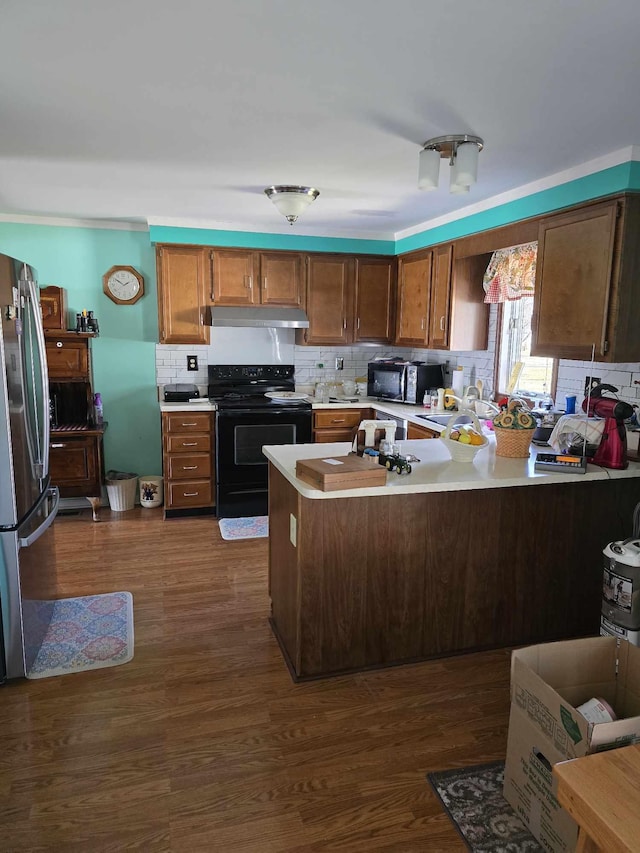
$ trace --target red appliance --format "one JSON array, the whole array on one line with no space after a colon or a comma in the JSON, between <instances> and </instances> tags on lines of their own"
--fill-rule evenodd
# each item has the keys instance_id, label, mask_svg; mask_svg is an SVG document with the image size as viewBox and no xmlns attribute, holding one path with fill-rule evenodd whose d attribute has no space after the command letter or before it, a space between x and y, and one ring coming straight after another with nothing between
<instances>
[{"instance_id":1,"label":"red appliance","mask_svg":"<svg viewBox=\"0 0 640 853\"><path fill-rule=\"evenodd\" d=\"M626 432L624 421L632 416L634 412L633 407L629 404L616 398L602 395L605 391L617 393L618 389L608 384L600 384L592 389L590 396L584 399L582 407L589 417L597 417L605 419L603 434L598 448L594 456L589 461L593 464L603 467L614 469L623 469L628 466Z\"/></svg>"}]
</instances>

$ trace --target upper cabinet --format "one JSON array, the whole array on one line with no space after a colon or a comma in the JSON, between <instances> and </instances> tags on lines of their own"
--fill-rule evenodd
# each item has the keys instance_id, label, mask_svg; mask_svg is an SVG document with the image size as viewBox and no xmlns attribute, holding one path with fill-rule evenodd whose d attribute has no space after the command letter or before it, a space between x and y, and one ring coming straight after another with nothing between
<instances>
[{"instance_id":1,"label":"upper cabinet","mask_svg":"<svg viewBox=\"0 0 640 853\"><path fill-rule=\"evenodd\" d=\"M395 343L399 345L433 349L467 351L487 349L489 306L484 304L483 275L491 255L482 255L456 260L454 244L450 243L398 258L398 288L396 334Z\"/></svg>"},{"instance_id":2,"label":"upper cabinet","mask_svg":"<svg viewBox=\"0 0 640 853\"><path fill-rule=\"evenodd\" d=\"M535 294L534 298L532 354L553 357L588 360L593 356L598 361L628 362L640 359L640 337L637 333L637 318L640 314L640 252L636 243L640 225L640 202L636 195L587 206L543 219L539 225Z\"/></svg>"},{"instance_id":3,"label":"upper cabinet","mask_svg":"<svg viewBox=\"0 0 640 853\"><path fill-rule=\"evenodd\" d=\"M422 251L412 255L402 256L398 258L398 277L395 342L398 345L412 347L426 347L428 336L428 318L431 283L433 251Z\"/></svg>"},{"instance_id":4,"label":"upper cabinet","mask_svg":"<svg viewBox=\"0 0 640 853\"><path fill-rule=\"evenodd\" d=\"M310 325L298 338L298 342L311 345L347 345L355 343L389 343L392 339L395 281L395 258L323 254L306 256L306 309Z\"/></svg>"},{"instance_id":5,"label":"upper cabinet","mask_svg":"<svg viewBox=\"0 0 640 853\"><path fill-rule=\"evenodd\" d=\"M350 340L348 325L348 318L352 301L353 279L353 259L347 256L323 254L307 256L306 263L307 270L306 291L306 311L309 318L309 328L304 330L303 334L298 336L299 342L311 345L321 345L330 344L347 345Z\"/></svg>"},{"instance_id":6,"label":"upper cabinet","mask_svg":"<svg viewBox=\"0 0 640 853\"><path fill-rule=\"evenodd\" d=\"M302 255L290 252L258 252L249 250L229 249L213 249L211 253L213 276L213 299L216 304L229 306L238 305L262 305L298 307L302 304L303 282L303 272Z\"/></svg>"},{"instance_id":7,"label":"upper cabinet","mask_svg":"<svg viewBox=\"0 0 640 853\"><path fill-rule=\"evenodd\" d=\"M209 340L209 329L204 324L204 313L211 299L211 279L209 255L209 249L205 247L171 245L156 247L156 258L158 290L159 339L162 344L207 344Z\"/></svg>"}]
</instances>

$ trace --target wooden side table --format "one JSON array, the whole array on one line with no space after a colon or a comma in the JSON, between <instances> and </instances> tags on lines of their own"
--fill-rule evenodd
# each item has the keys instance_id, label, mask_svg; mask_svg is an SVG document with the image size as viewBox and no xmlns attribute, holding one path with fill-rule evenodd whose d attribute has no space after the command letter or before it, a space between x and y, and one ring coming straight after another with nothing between
<instances>
[{"instance_id":1,"label":"wooden side table","mask_svg":"<svg viewBox=\"0 0 640 853\"><path fill-rule=\"evenodd\" d=\"M580 826L576 853L638 853L640 849L640 745L633 745L558 763L552 769L558 780L558 801Z\"/></svg>"}]
</instances>

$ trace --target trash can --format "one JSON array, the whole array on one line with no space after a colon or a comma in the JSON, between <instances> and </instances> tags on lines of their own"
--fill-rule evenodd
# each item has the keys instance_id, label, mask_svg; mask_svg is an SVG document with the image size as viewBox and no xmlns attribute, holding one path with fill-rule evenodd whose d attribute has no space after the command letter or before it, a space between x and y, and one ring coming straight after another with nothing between
<instances>
[{"instance_id":1,"label":"trash can","mask_svg":"<svg viewBox=\"0 0 640 853\"><path fill-rule=\"evenodd\" d=\"M134 473L127 473L111 470L107 472L105 480L110 509L117 512L130 510L134 508L136 495L138 475Z\"/></svg>"},{"instance_id":2,"label":"trash can","mask_svg":"<svg viewBox=\"0 0 640 853\"><path fill-rule=\"evenodd\" d=\"M162 506L163 500L163 479L161 475L153 475L151 476L142 476L139 478L140 498L140 503L142 507L151 508Z\"/></svg>"}]
</instances>

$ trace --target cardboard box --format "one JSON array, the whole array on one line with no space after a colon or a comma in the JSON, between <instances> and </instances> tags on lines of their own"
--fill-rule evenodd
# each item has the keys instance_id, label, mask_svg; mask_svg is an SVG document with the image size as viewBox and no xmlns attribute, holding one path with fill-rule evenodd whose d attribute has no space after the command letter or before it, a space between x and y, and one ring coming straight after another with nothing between
<instances>
[{"instance_id":1,"label":"cardboard box","mask_svg":"<svg viewBox=\"0 0 640 853\"><path fill-rule=\"evenodd\" d=\"M527 647L513 651L511 665L511 706L504 787L504 796L545 850L562 853L575 850L578 826L557 802L557 786L551 770L555 763L594 752L640 742L640 649L625 641L603 636ZM614 709L619 719L609 723L590 724L575 708L593 697L603 697Z\"/></svg>"},{"instance_id":2,"label":"cardboard box","mask_svg":"<svg viewBox=\"0 0 640 853\"><path fill-rule=\"evenodd\" d=\"M324 491L349 489L361 487L370 487L386 485L386 468L375 462L368 461L364 458L353 455L338 457L332 457L298 460L296 464L296 476L311 485Z\"/></svg>"}]
</instances>

